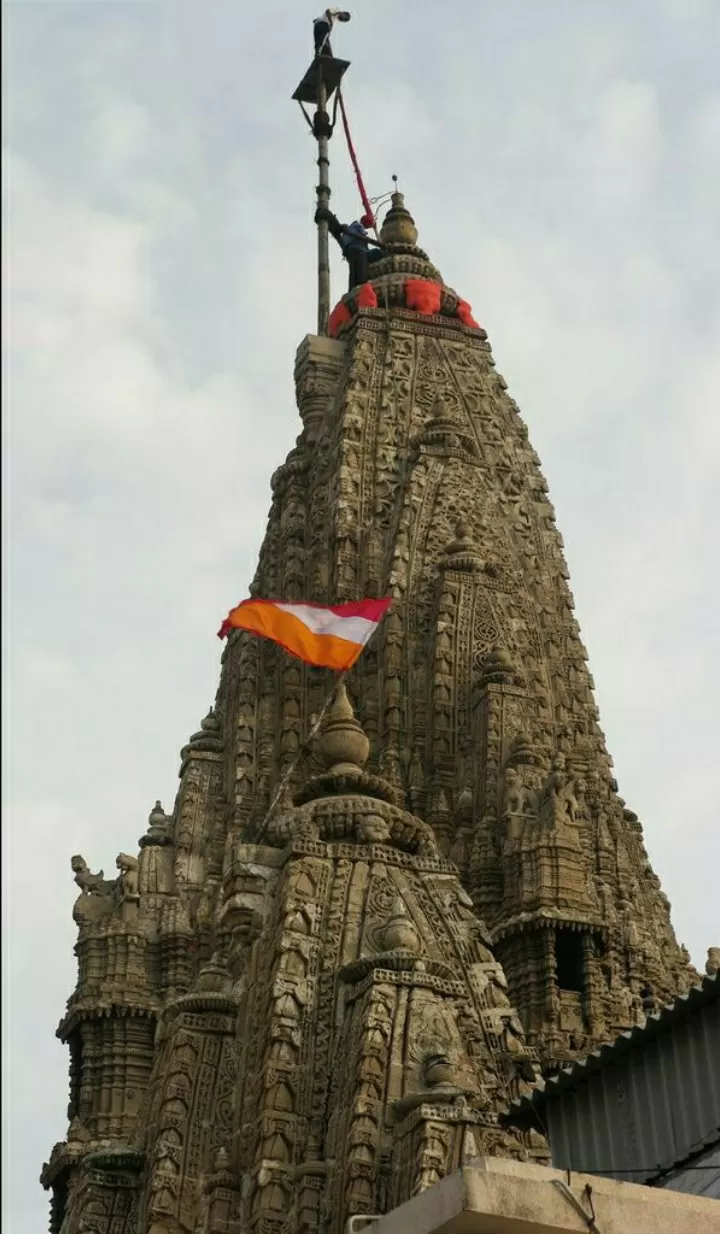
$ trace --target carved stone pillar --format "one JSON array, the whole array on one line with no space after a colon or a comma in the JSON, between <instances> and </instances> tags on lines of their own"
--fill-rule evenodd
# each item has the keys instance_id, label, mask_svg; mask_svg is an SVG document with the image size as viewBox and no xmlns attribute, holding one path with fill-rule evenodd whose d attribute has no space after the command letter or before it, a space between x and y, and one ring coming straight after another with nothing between
<instances>
[{"instance_id":1,"label":"carved stone pillar","mask_svg":"<svg viewBox=\"0 0 720 1234\"><path fill-rule=\"evenodd\" d=\"M584 982L583 1010L588 1026L589 1035L594 1038L600 1037L605 1031L603 1000L603 983L598 958L595 936L589 932L583 932L581 936Z\"/></svg>"},{"instance_id":2,"label":"carved stone pillar","mask_svg":"<svg viewBox=\"0 0 720 1234\"><path fill-rule=\"evenodd\" d=\"M89 1230L96 1234L112 1234L133 1228L136 1217L143 1164L143 1153L126 1147L113 1149L95 1148L87 1153L78 1169L67 1199L67 1211L63 1227L79 1231Z\"/></svg>"},{"instance_id":3,"label":"carved stone pillar","mask_svg":"<svg viewBox=\"0 0 720 1234\"><path fill-rule=\"evenodd\" d=\"M318 437L326 414L339 383L345 358L346 347L343 342L321 336L307 335L296 352L295 377L297 403L309 444L313 444Z\"/></svg>"},{"instance_id":4,"label":"carved stone pillar","mask_svg":"<svg viewBox=\"0 0 720 1234\"><path fill-rule=\"evenodd\" d=\"M198 894L203 886L217 816L225 811L223 788L223 739L221 721L212 709L201 723L201 727L192 737L181 753L180 784L174 814L175 878L185 888L197 888Z\"/></svg>"},{"instance_id":5,"label":"carved stone pillar","mask_svg":"<svg viewBox=\"0 0 720 1234\"><path fill-rule=\"evenodd\" d=\"M237 1003L232 994L230 974L221 962L211 962L200 972L193 991L166 1005L159 1023L159 1051L149 1094L145 1142L147 1163L139 1209L138 1229L158 1230L191 1224L199 1185L217 1147L229 1140L232 1131L230 1119L231 1099L236 1072L234 1038Z\"/></svg>"}]
</instances>

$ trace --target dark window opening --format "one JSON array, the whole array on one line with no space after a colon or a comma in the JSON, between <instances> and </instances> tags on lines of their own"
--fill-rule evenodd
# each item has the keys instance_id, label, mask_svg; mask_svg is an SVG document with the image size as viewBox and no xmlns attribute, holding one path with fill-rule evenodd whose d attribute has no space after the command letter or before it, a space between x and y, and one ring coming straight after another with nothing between
<instances>
[{"instance_id":1,"label":"dark window opening","mask_svg":"<svg viewBox=\"0 0 720 1234\"><path fill-rule=\"evenodd\" d=\"M75 1032L69 1039L70 1059L70 1081L69 1104L67 1115L70 1122L78 1115L82 1070L82 1043L79 1033Z\"/></svg>"},{"instance_id":2,"label":"dark window opening","mask_svg":"<svg viewBox=\"0 0 720 1234\"><path fill-rule=\"evenodd\" d=\"M584 963L583 956L582 935L576 931L562 930L556 930L556 959L557 981L558 989L584 993Z\"/></svg>"}]
</instances>

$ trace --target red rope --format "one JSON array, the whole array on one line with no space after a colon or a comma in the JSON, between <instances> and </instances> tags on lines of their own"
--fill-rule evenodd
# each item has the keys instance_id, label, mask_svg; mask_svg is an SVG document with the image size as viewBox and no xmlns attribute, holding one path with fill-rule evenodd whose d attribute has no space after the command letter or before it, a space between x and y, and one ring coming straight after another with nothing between
<instances>
[{"instance_id":1,"label":"red rope","mask_svg":"<svg viewBox=\"0 0 720 1234\"><path fill-rule=\"evenodd\" d=\"M343 98L339 87L337 93L349 154L354 170L363 206L368 218L372 220L372 226L377 235L373 210L366 192L356 153L351 136Z\"/></svg>"}]
</instances>

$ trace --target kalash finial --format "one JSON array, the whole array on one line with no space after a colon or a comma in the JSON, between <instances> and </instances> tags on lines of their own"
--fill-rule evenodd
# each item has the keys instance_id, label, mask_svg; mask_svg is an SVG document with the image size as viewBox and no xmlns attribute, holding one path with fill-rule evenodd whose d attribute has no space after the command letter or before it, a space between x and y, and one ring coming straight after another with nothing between
<instances>
[{"instance_id":1,"label":"kalash finial","mask_svg":"<svg viewBox=\"0 0 720 1234\"><path fill-rule=\"evenodd\" d=\"M398 244L416 246L418 235L414 220L405 206L403 194L398 190L398 180L397 175L392 176L395 187L391 197L391 206L385 217L379 238L382 245L389 245Z\"/></svg>"},{"instance_id":2,"label":"kalash finial","mask_svg":"<svg viewBox=\"0 0 720 1234\"><path fill-rule=\"evenodd\" d=\"M369 741L355 715L343 680L338 685L318 745L318 752L325 762L328 769L334 774L357 773L365 764L369 755Z\"/></svg>"}]
</instances>

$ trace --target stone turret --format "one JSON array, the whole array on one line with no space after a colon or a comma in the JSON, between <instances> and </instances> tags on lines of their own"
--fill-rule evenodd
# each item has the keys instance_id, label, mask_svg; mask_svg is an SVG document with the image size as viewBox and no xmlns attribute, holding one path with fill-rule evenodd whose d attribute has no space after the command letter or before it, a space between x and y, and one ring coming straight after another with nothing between
<instances>
[{"instance_id":1,"label":"stone turret","mask_svg":"<svg viewBox=\"0 0 720 1234\"><path fill-rule=\"evenodd\" d=\"M370 745L353 712L344 684L338 690L317 746L324 770L299 787L293 807L269 822L262 849L241 844L234 867L265 883L266 893L256 901L257 935L247 961L256 976L242 996L239 1073L230 1164L234 1172L235 1218L248 1226L315 1228L324 1213L327 1229L340 1234L349 1216L393 1206L450 1170L470 1133L481 1151L543 1156L546 1149L536 1137L522 1142L501 1129L498 1118L512 1094L529 1086L537 1066L506 993L505 979L451 864L439 855L431 828L397 804L392 787L364 769Z\"/></svg>"},{"instance_id":2,"label":"stone turret","mask_svg":"<svg viewBox=\"0 0 720 1234\"><path fill-rule=\"evenodd\" d=\"M68 1140L55 1146L41 1180L52 1189L51 1234L60 1230L69 1204L73 1203L78 1211L106 1214L109 1224L134 1213L145 1159L136 1141L157 1051L158 1013L190 988L209 936L202 926L203 896L212 896L213 871L222 875L222 846L219 861L213 843L214 808L219 798L217 767L222 761L222 728L212 710L181 753L181 785L173 817L166 815L158 800L150 813L146 833L140 838L138 856L121 852L116 859L117 875L113 880L92 872L82 855L72 857L71 866L80 892L72 912L78 927L78 981L56 1034L71 1050Z\"/></svg>"}]
</instances>

